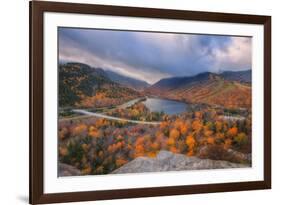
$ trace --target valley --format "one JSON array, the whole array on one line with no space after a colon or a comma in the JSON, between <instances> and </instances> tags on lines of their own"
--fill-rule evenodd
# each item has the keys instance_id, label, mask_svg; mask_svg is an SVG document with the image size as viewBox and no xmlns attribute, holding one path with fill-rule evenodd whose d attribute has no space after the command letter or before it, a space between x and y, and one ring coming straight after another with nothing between
<instances>
[{"instance_id":1,"label":"valley","mask_svg":"<svg viewBox=\"0 0 281 205\"><path fill-rule=\"evenodd\" d=\"M59 66L59 128L58 132L59 146L59 161L64 164L70 165L81 171L82 175L95 174L108 174L140 156L154 158L161 150L166 150L176 154L182 154L186 156L195 156L202 159L224 160L230 162L243 164L243 166L251 166L251 160L239 158L240 155L232 155L230 150L247 155L251 153L251 71L224 72L220 74L207 72L187 77L174 77L162 79L151 85L143 81L123 76L99 68L95 68L79 63L68 63Z\"/></svg>"}]
</instances>

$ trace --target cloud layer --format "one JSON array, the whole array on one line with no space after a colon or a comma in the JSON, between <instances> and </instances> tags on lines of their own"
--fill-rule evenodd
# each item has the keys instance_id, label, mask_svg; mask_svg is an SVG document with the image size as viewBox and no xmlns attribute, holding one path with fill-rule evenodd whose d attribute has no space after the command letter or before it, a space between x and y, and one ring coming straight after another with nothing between
<instances>
[{"instance_id":1,"label":"cloud layer","mask_svg":"<svg viewBox=\"0 0 281 205\"><path fill-rule=\"evenodd\" d=\"M188 76L207 71L214 72L221 72L227 70L242 70L251 69L251 38L247 37L218 36L212 35L173 34L169 33L136 32L87 29L59 28L59 58L60 62L65 62L74 61L88 64L94 67L99 67L117 72L127 76L147 81L149 83L154 83L162 78L174 76Z\"/></svg>"}]
</instances>

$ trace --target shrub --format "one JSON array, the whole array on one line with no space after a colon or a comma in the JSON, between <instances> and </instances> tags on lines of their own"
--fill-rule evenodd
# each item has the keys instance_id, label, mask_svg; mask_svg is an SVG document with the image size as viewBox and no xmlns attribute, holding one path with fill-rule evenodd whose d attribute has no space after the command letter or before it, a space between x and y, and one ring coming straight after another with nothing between
<instances>
[{"instance_id":1,"label":"shrub","mask_svg":"<svg viewBox=\"0 0 281 205\"><path fill-rule=\"evenodd\" d=\"M239 133L238 135L234 137L234 144L240 146L242 146L248 143L248 139L245 133Z\"/></svg>"}]
</instances>

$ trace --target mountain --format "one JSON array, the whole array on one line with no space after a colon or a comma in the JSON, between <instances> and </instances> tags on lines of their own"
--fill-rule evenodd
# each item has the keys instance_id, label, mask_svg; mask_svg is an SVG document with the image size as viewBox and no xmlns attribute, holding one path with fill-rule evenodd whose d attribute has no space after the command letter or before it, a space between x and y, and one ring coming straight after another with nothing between
<instances>
[{"instance_id":1,"label":"mountain","mask_svg":"<svg viewBox=\"0 0 281 205\"><path fill-rule=\"evenodd\" d=\"M252 72L251 70L248 70L244 71L235 71L237 72L231 71L226 71L220 74L224 79L233 81L237 81L247 83L251 83L252 79Z\"/></svg>"},{"instance_id":2,"label":"mountain","mask_svg":"<svg viewBox=\"0 0 281 205\"><path fill-rule=\"evenodd\" d=\"M64 64L59 64L59 105L63 107L66 106L99 107L108 106L113 106L122 103L140 96L138 92L132 89L123 86L111 80L102 69L97 69L81 63L68 63Z\"/></svg>"},{"instance_id":3,"label":"mountain","mask_svg":"<svg viewBox=\"0 0 281 205\"><path fill-rule=\"evenodd\" d=\"M85 64L77 63L69 63L65 64L60 64L59 67L59 106L70 106L81 100L80 96L83 95L88 96L92 95L94 90L100 85L103 84L110 83L110 80L104 76L97 73L95 69L91 69L91 67Z\"/></svg>"},{"instance_id":4,"label":"mountain","mask_svg":"<svg viewBox=\"0 0 281 205\"><path fill-rule=\"evenodd\" d=\"M220 74L217 74L209 72L200 73L200 74L194 76L182 77L175 77L162 79L150 87L150 89L155 89L170 90L189 85L193 83L197 83L204 82L212 78L213 79L217 79L221 78L225 80L232 81L236 81L244 83L251 83L251 70L248 70L244 71L235 71L237 72L231 71L226 71Z\"/></svg>"},{"instance_id":5,"label":"mountain","mask_svg":"<svg viewBox=\"0 0 281 205\"><path fill-rule=\"evenodd\" d=\"M240 71L238 72L225 72L221 74L217 74L208 72L202 73L195 76L187 77L176 77L163 79L159 81L150 87L146 90L149 94L168 98L178 100L185 101L191 103L202 103L219 105L230 108L241 107L249 108L251 105L251 85L249 84L250 80L251 72L249 71Z\"/></svg>"},{"instance_id":6,"label":"mountain","mask_svg":"<svg viewBox=\"0 0 281 205\"><path fill-rule=\"evenodd\" d=\"M194 84L202 83L211 78L218 78L219 76L218 74L214 74L209 72L203 72L205 73L201 73L195 76L187 77L176 77L166 78L162 79L150 87L149 90L156 90L167 91L175 89L182 87L185 87Z\"/></svg>"},{"instance_id":7,"label":"mountain","mask_svg":"<svg viewBox=\"0 0 281 205\"><path fill-rule=\"evenodd\" d=\"M133 78L122 75L112 71L106 70L104 71L111 80L122 85L133 88L137 90L142 90L150 86L147 82Z\"/></svg>"}]
</instances>

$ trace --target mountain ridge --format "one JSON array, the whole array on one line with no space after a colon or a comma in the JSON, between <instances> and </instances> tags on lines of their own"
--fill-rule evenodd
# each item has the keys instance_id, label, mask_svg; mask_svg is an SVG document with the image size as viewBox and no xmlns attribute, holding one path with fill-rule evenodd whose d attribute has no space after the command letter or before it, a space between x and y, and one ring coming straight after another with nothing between
<instances>
[{"instance_id":1,"label":"mountain ridge","mask_svg":"<svg viewBox=\"0 0 281 205\"><path fill-rule=\"evenodd\" d=\"M243 82L246 83L250 83L251 81L251 70L247 70L243 71L225 71L219 74L210 72L206 72L200 73L196 75L191 76L175 77L165 78L161 79L150 87L153 88L162 87L167 88L174 89L183 85L186 84L194 82L203 81L213 77L216 78L220 77L226 80Z\"/></svg>"},{"instance_id":2,"label":"mountain ridge","mask_svg":"<svg viewBox=\"0 0 281 205\"><path fill-rule=\"evenodd\" d=\"M137 90L142 90L150 86L147 82L123 75L117 73L113 71L108 70L104 70L104 71L111 80L117 83L121 84L125 86L129 86Z\"/></svg>"},{"instance_id":3,"label":"mountain ridge","mask_svg":"<svg viewBox=\"0 0 281 205\"><path fill-rule=\"evenodd\" d=\"M173 99L183 101L190 103L203 103L224 106L230 108L238 107L247 108L251 107L251 84L250 86L251 78L251 70L247 71L239 72L231 72L229 71L219 74L208 72L201 73L197 75L188 77L175 77L162 79L147 89L146 88L146 92L152 95L161 97L164 96Z\"/></svg>"}]
</instances>

